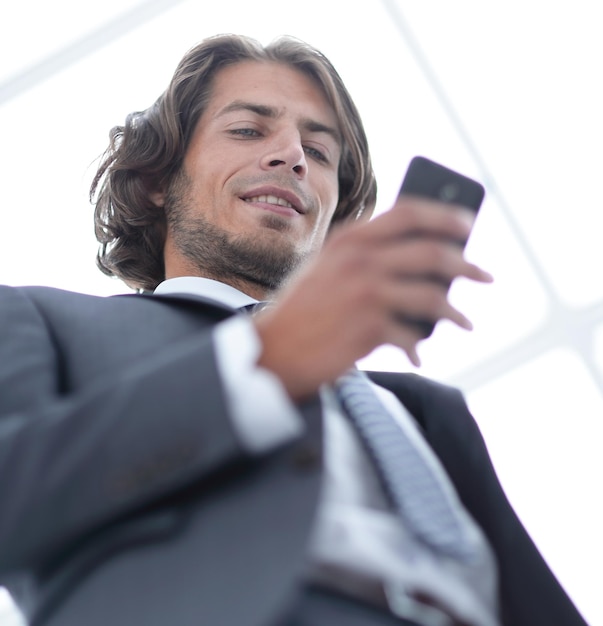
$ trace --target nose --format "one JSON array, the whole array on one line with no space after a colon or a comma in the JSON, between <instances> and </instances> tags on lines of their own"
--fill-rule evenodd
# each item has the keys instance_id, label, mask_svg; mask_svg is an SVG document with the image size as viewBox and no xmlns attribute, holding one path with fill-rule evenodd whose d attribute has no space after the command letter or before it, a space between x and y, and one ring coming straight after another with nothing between
<instances>
[{"instance_id":1,"label":"nose","mask_svg":"<svg viewBox=\"0 0 603 626\"><path fill-rule=\"evenodd\" d=\"M262 159L261 163L262 169L271 170L277 168L281 171L291 169L299 177L304 177L307 173L307 164L305 151L298 133L291 133L275 136L273 140L269 145Z\"/></svg>"}]
</instances>

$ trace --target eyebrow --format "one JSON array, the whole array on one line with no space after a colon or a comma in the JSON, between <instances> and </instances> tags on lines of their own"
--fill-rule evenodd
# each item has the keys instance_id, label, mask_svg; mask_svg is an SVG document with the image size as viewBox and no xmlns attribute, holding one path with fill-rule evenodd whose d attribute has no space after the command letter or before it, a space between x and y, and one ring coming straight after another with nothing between
<instances>
[{"instance_id":1,"label":"eyebrow","mask_svg":"<svg viewBox=\"0 0 603 626\"><path fill-rule=\"evenodd\" d=\"M262 117L273 119L277 119L281 114L277 108L266 105L240 100L235 100L220 110L216 117L220 117L229 113L240 111L248 111ZM339 131L331 127L310 118L303 118L301 121L302 128L307 131L314 133L325 133L331 136L338 144L342 142Z\"/></svg>"}]
</instances>

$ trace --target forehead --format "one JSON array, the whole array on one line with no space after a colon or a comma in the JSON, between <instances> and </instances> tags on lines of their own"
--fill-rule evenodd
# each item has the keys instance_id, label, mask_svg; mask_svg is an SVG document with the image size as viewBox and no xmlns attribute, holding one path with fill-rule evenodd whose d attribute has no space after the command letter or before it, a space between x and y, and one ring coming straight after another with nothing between
<instances>
[{"instance_id":1,"label":"forehead","mask_svg":"<svg viewBox=\"0 0 603 626\"><path fill-rule=\"evenodd\" d=\"M263 104L274 108L282 113L310 117L338 128L336 115L321 86L311 77L305 73L284 63L269 61L243 61L222 69L215 76L206 112L212 117L219 115L234 102L241 101Z\"/></svg>"}]
</instances>

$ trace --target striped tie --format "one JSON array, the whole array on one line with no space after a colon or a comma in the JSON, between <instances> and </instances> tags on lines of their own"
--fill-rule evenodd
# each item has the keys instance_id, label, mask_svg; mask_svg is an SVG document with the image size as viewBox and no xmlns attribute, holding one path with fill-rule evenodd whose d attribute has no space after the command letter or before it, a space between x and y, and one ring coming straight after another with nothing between
<instances>
[{"instance_id":1,"label":"striped tie","mask_svg":"<svg viewBox=\"0 0 603 626\"><path fill-rule=\"evenodd\" d=\"M438 552L464 560L471 558L473 554L463 525L437 477L400 426L381 404L365 375L357 370L350 370L336 383L336 392L346 412L355 426L376 466L385 489L394 507L407 525L418 538Z\"/></svg>"}]
</instances>

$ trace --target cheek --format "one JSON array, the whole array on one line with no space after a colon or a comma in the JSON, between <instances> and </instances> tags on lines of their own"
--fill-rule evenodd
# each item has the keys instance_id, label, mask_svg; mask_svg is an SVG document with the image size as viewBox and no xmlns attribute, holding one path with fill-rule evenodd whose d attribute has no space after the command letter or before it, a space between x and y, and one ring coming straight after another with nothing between
<instances>
[{"instance_id":1,"label":"cheek","mask_svg":"<svg viewBox=\"0 0 603 626\"><path fill-rule=\"evenodd\" d=\"M338 180L336 177L334 181L329 181L329 185L327 186L327 190L323 197L323 210L321 218L325 232L327 231L330 225L339 200L339 191Z\"/></svg>"},{"instance_id":2,"label":"cheek","mask_svg":"<svg viewBox=\"0 0 603 626\"><path fill-rule=\"evenodd\" d=\"M329 206L321 214L315 226L314 233L314 247L321 247L328 234L335 208L333 205L333 207Z\"/></svg>"},{"instance_id":3,"label":"cheek","mask_svg":"<svg viewBox=\"0 0 603 626\"><path fill-rule=\"evenodd\" d=\"M192 193L191 197L194 204L206 204L214 199L218 186L220 168L216 167L216 162L205 162L197 161L189 171L192 183L191 188Z\"/></svg>"}]
</instances>

